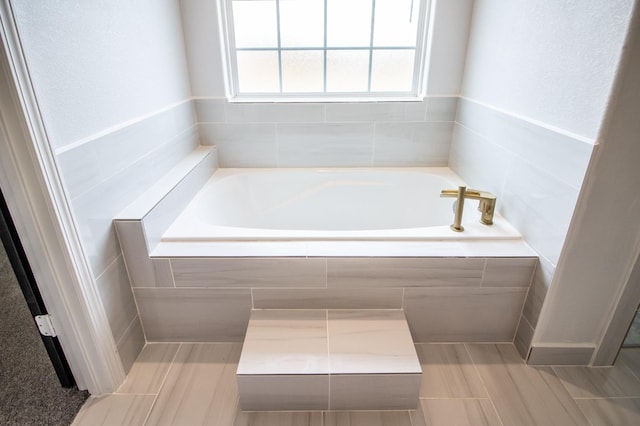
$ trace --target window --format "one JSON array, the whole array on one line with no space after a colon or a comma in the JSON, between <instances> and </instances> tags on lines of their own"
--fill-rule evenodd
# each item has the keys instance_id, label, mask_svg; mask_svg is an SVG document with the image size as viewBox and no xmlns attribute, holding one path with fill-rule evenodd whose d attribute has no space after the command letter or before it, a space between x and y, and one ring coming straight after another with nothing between
<instances>
[{"instance_id":1,"label":"window","mask_svg":"<svg viewBox=\"0 0 640 426\"><path fill-rule=\"evenodd\" d=\"M426 0L221 0L223 24L226 30L227 67L230 90L233 98L301 99L310 98L403 98L418 97L422 91L423 50L425 29Z\"/></svg>"}]
</instances>

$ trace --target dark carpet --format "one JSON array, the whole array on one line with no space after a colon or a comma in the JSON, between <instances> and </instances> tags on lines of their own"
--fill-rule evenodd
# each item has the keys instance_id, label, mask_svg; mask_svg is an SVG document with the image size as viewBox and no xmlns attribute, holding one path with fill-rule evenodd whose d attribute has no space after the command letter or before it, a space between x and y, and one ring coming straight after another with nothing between
<instances>
[{"instance_id":1,"label":"dark carpet","mask_svg":"<svg viewBox=\"0 0 640 426\"><path fill-rule=\"evenodd\" d=\"M70 425L78 411L88 396L87 391L80 391L76 388L68 389L62 388L49 359L8 260L4 248L0 242L0 425Z\"/></svg>"}]
</instances>

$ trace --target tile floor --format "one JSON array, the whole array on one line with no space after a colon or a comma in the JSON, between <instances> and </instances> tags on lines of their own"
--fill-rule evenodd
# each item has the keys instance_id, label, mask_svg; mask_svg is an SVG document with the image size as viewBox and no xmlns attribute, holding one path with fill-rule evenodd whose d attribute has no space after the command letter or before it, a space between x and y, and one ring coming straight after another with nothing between
<instances>
[{"instance_id":1,"label":"tile floor","mask_svg":"<svg viewBox=\"0 0 640 426\"><path fill-rule=\"evenodd\" d=\"M275 412L245 413L238 411L235 374L242 344L232 343L153 343L146 346L135 363L127 379L115 394L89 399L74 421L74 425L194 425L237 426L361 426L543 425L640 425L640 348L624 349L615 366L607 368L564 367L528 367L522 361L512 344L416 344L423 371L419 409L415 411L347 412Z\"/></svg>"}]
</instances>

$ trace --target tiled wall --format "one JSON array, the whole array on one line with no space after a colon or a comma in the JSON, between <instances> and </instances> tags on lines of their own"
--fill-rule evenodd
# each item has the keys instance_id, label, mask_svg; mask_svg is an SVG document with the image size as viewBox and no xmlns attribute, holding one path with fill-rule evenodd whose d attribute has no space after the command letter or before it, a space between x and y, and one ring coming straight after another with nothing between
<instances>
[{"instance_id":1,"label":"tiled wall","mask_svg":"<svg viewBox=\"0 0 640 426\"><path fill-rule=\"evenodd\" d=\"M185 101L132 123L78 144L71 145L57 152L58 163L70 200L75 221L81 237L82 244L90 263L124 367L127 371L145 342L119 244L112 223L114 217L169 169L198 145L198 139L193 102Z\"/></svg>"},{"instance_id":2,"label":"tiled wall","mask_svg":"<svg viewBox=\"0 0 640 426\"><path fill-rule=\"evenodd\" d=\"M383 166L446 166L448 162L454 121L458 97L430 97L421 102L361 103L277 103L255 104L229 103L226 99L204 98L195 100L199 133L203 144L214 144L218 147L220 167L360 167Z\"/></svg>"},{"instance_id":3,"label":"tiled wall","mask_svg":"<svg viewBox=\"0 0 640 426\"><path fill-rule=\"evenodd\" d=\"M134 292L148 341L243 341L251 309L395 309L404 308L414 340L418 342L451 341L475 341L508 342L513 340L537 259L533 258L173 258L157 260L170 263L171 274L154 286L134 285Z\"/></svg>"},{"instance_id":4,"label":"tiled wall","mask_svg":"<svg viewBox=\"0 0 640 426\"><path fill-rule=\"evenodd\" d=\"M521 232L526 240L540 255L540 265L537 270L528 296L516 339L518 347L524 356L527 352L547 290L551 282L565 238L593 146L588 140L490 107L461 97L454 127L450 163L450 167L470 185L494 192L498 200L497 208L503 216Z\"/></svg>"}]
</instances>

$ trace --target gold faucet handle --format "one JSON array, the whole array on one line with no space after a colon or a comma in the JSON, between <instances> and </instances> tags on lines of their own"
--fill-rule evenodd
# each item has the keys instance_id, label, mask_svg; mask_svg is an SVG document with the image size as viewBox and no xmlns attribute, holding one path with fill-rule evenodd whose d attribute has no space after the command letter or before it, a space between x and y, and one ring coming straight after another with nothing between
<instances>
[{"instance_id":1,"label":"gold faucet handle","mask_svg":"<svg viewBox=\"0 0 640 426\"><path fill-rule=\"evenodd\" d=\"M460 188L465 188L466 190L466 187L460 187L457 189L445 189L441 191L440 196L441 197L449 197L456 198L459 196L460 192Z\"/></svg>"},{"instance_id":2,"label":"gold faucet handle","mask_svg":"<svg viewBox=\"0 0 640 426\"><path fill-rule=\"evenodd\" d=\"M465 193L466 198L481 200L495 200L496 196L493 194L487 191L478 190L474 189L467 189L466 194Z\"/></svg>"}]
</instances>

